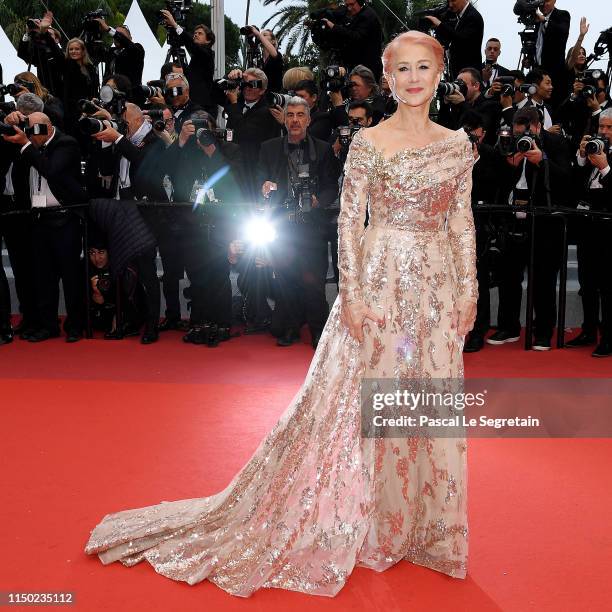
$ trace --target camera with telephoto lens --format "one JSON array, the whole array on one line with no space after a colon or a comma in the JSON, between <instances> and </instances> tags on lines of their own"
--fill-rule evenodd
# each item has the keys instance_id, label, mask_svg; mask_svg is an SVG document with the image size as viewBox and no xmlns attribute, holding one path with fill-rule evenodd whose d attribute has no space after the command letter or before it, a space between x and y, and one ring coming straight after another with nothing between
<instances>
[{"instance_id":1,"label":"camera with telephoto lens","mask_svg":"<svg viewBox=\"0 0 612 612\"><path fill-rule=\"evenodd\" d=\"M343 150L348 148L354 136L361 128L361 126L357 124L352 123L349 125L345 125L337 127L337 134L338 140L340 145Z\"/></svg>"},{"instance_id":2,"label":"camera with telephoto lens","mask_svg":"<svg viewBox=\"0 0 612 612\"><path fill-rule=\"evenodd\" d=\"M104 292L108 291L111 287L112 283L111 279L111 275L109 271L101 271L98 275L96 286L99 291Z\"/></svg>"},{"instance_id":3,"label":"camera with telephoto lens","mask_svg":"<svg viewBox=\"0 0 612 612\"><path fill-rule=\"evenodd\" d=\"M433 28L433 26L430 20L425 18L429 16L435 17L452 26L458 22L458 15L450 10L447 3L445 2L435 6L413 12L412 17L418 20L416 26L419 31L427 32Z\"/></svg>"},{"instance_id":4,"label":"camera with telephoto lens","mask_svg":"<svg viewBox=\"0 0 612 612\"><path fill-rule=\"evenodd\" d=\"M534 27L537 22L537 18L536 14L538 10L542 10L546 1L542 0L517 0L513 9L514 14L518 16L518 21L528 27Z\"/></svg>"},{"instance_id":5,"label":"camera with telephoto lens","mask_svg":"<svg viewBox=\"0 0 612 612\"><path fill-rule=\"evenodd\" d=\"M443 97L451 95L455 93L461 93L465 98L467 95L467 84L461 79L456 79L455 81L449 82L441 82L437 89L437 96Z\"/></svg>"},{"instance_id":6,"label":"camera with telephoto lens","mask_svg":"<svg viewBox=\"0 0 612 612\"><path fill-rule=\"evenodd\" d=\"M323 70L321 77L321 90L328 92L339 92L348 87L348 79L346 75L341 75L340 66L336 65L330 65Z\"/></svg>"},{"instance_id":7,"label":"camera with telephoto lens","mask_svg":"<svg viewBox=\"0 0 612 612\"><path fill-rule=\"evenodd\" d=\"M16 111L16 106L15 102L10 101L12 102L0 102L0 113L9 114Z\"/></svg>"},{"instance_id":8,"label":"camera with telephoto lens","mask_svg":"<svg viewBox=\"0 0 612 612\"><path fill-rule=\"evenodd\" d=\"M29 125L25 127L24 132L28 138L32 136L48 135L48 127L46 124L42 124L38 123L38 124Z\"/></svg>"},{"instance_id":9,"label":"camera with telephoto lens","mask_svg":"<svg viewBox=\"0 0 612 612\"><path fill-rule=\"evenodd\" d=\"M279 106L283 108L286 108L288 102L291 96L287 94L281 94L274 92L267 92L265 97L268 102L270 106Z\"/></svg>"},{"instance_id":10,"label":"camera with telephoto lens","mask_svg":"<svg viewBox=\"0 0 612 612\"><path fill-rule=\"evenodd\" d=\"M134 88L141 91L145 98L159 97L163 97L163 92L161 87L154 86L148 85L141 85Z\"/></svg>"},{"instance_id":11,"label":"camera with telephoto lens","mask_svg":"<svg viewBox=\"0 0 612 612\"><path fill-rule=\"evenodd\" d=\"M94 114L100 110L101 105L100 101L96 99L91 100L83 99L79 99L77 105L77 107L80 113L87 115L91 115Z\"/></svg>"},{"instance_id":12,"label":"camera with telephoto lens","mask_svg":"<svg viewBox=\"0 0 612 612\"><path fill-rule=\"evenodd\" d=\"M242 80L240 79L234 79L222 78L215 81L216 85L220 90L225 91L234 90L239 88L241 84Z\"/></svg>"},{"instance_id":13,"label":"camera with telephoto lens","mask_svg":"<svg viewBox=\"0 0 612 612\"><path fill-rule=\"evenodd\" d=\"M13 97L19 92L21 88L20 85L13 83L7 84L9 85L0 84L0 97L5 95L9 95Z\"/></svg>"},{"instance_id":14,"label":"camera with telephoto lens","mask_svg":"<svg viewBox=\"0 0 612 612\"><path fill-rule=\"evenodd\" d=\"M165 9L170 13L177 24L183 22L192 7L192 0L166 0L165 5ZM159 20L159 25L166 27L168 26L161 11L157 11L157 16Z\"/></svg>"},{"instance_id":15,"label":"camera with telephoto lens","mask_svg":"<svg viewBox=\"0 0 612 612\"><path fill-rule=\"evenodd\" d=\"M514 96L515 92L514 81L514 77L510 76L501 76L494 79L494 82L500 83L502 84L502 88L498 95L499 97L504 96Z\"/></svg>"},{"instance_id":16,"label":"camera with telephoto lens","mask_svg":"<svg viewBox=\"0 0 612 612\"><path fill-rule=\"evenodd\" d=\"M0 135L4 134L8 136L13 136L17 134L14 126L3 122L6 116L4 112L0 112ZM17 125L21 130L25 130L29 125L29 121L27 117Z\"/></svg>"},{"instance_id":17,"label":"camera with telephoto lens","mask_svg":"<svg viewBox=\"0 0 612 612\"><path fill-rule=\"evenodd\" d=\"M85 135L92 136L102 131L108 127L103 120L91 117L81 117L78 121L79 130ZM119 132L125 135L127 131L127 126L124 121L109 120L110 126L117 130Z\"/></svg>"},{"instance_id":18,"label":"camera with telephoto lens","mask_svg":"<svg viewBox=\"0 0 612 612\"><path fill-rule=\"evenodd\" d=\"M153 129L157 131L163 131L166 126L165 121L163 117L163 109L149 109L147 110L143 110L143 115L150 117L152 124Z\"/></svg>"},{"instance_id":19,"label":"camera with telephoto lens","mask_svg":"<svg viewBox=\"0 0 612 612\"><path fill-rule=\"evenodd\" d=\"M114 89L108 85L103 85L100 90L100 101L104 109L108 110L112 114L119 117L123 114L127 100L127 96L124 92Z\"/></svg>"},{"instance_id":20,"label":"camera with telephoto lens","mask_svg":"<svg viewBox=\"0 0 612 612\"><path fill-rule=\"evenodd\" d=\"M608 139L600 136L594 137L587 137L588 141L585 146L585 151L586 155L597 155L603 153L607 155L610 153L610 144Z\"/></svg>"},{"instance_id":21,"label":"camera with telephoto lens","mask_svg":"<svg viewBox=\"0 0 612 612\"><path fill-rule=\"evenodd\" d=\"M86 13L83 19L81 27L82 30L91 34L101 34L99 24L95 19L104 19L109 16L107 12L100 8L90 12Z\"/></svg>"},{"instance_id":22,"label":"camera with telephoto lens","mask_svg":"<svg viewBox=\"0 0 612 612\"><path fill-rule=\"evenodd\" d=\"M297 176L291 174L289 190L290 196L284 204L286 208L291 209L293 208L296 212L307 213L311 212L312 208L312 200L313 194L317 189L318 182L316 177L311 177L309 164L299 164L297 170Z\"/></svg>"},{"instance_id":23,"label":"camera with telephoto lens","mask_svg":"<svg viewBox=\"0 0 612 612\"><path fill-rule=\"evenodd\" d=\"M524 153L532 149L534 145L539 144L539 137L535 134L528 130L521 134L514 134L512 128L508 127L503 127L498 131L497 140L495 147L503 157L509 157L518 152Z\"/></svg>"},{"instance_id":24,"label":"camera with telephoto lens","mask_svg":"<svg viewBox=\"0 0 612 612\"><path fill-rule=\"evenodd\" d=\"M206 127L196 129L196 137L199 143L203 146L207 146L218 143L220 141L232 142L233 138L233 130L229 129L216 128L212 130Z\"/></svg>"},{"instance_id":25,"label":"camera with telephoto lens","mask_svg":"<svg viewBox=\"0 0 612 612\"><path fill-rule=\"evenodd\" d=\"M534 84L524 83L520 85L519 86L518 90L528 96L533 96L537 91L537 85Z\"/></svg>"},{"instance_id":26,"label":"camera with telephoto lens","mask_svg":"<svg viewBox=\"0 0 612 612\"><path fill-rule=\"evenodd\" d=\"M588 69L577 74L575 80L584 84L584 86L577 94L579 98L585 99L591 98L597 94L599 90L598 85L598 80L604 78L604 71L597 69Z\"/></svg>"}]
</instances>

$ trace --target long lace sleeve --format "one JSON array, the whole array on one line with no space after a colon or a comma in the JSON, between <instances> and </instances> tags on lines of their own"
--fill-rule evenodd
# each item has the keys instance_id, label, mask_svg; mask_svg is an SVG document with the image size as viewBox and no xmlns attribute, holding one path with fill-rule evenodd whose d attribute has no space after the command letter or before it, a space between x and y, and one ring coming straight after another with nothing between
<instances>
[{"instance_id":1,"label":"long lace sleeve","mask_svg":"<svg viewBox=\"0 0 612 612\"><path fill-rule=\"evenodd\" d=\"M364 226L367 202L368 180L368 151L362 135L358 132L352 141L344 167L345 173L340 201L340 211L338 219L338 248L339 292L341 300L349 303L363 299L360 285L361 255L361 242L364 232Z\"/></svg>"},{"instance_id":2,"label":"long lace sleeve","mask_svg":"<svg viewBox=\"0 0 612 612\"><path fill-rule=\"evenodd\" d=\"M448 222L448 231L458 284L458 296L461 301L467 301L478 302L478 288L476 276L476 256L475 229L471 205L472 175L472 169L474 162L471 143L466 139L462 151L462 169L458 177L456 195L449 209Z\"/></svg>"}]
</instances>

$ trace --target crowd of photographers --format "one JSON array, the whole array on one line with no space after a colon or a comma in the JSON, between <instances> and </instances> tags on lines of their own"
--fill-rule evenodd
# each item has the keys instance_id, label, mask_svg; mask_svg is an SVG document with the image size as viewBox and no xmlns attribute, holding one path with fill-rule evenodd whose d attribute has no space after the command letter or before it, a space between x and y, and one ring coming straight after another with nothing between
<instances>
[{"instance_id":1,"label":"crowd of photographers","mask_svg":"<svg viewBox=\"0 0 612 612\"><path fill-rule=\"evenodd\" d=\"M140 333L144 345L157 341L160 331L182 329L185 342L213 346L230 339L233 319L245 321L245 333L272 332L279 346L293 345L306 322L315 348L329 313L325 294L329 252L337 283L337 219L344 164L352 136L360 129L383 122L397 106L381 68L382 29L375 11L363 0L346 0L342 8L313 12L305 25L329 62L317 79L308 67L285 69L274 33L250 25L240 30L247 44L247 70L234 69L221 79L213 80L215 34L203 24L188 33L181 25L186 3L170 1L160 14L172 49L157 81L142 84L144 50L125 26L111 28L99 11L88 15L84 38L62 42L50 13L29 22L18 53L38 70L18 74L0 93L15 99L0 103L0 236L8 250L22 317L18 329L11 329L8 283L0 266L0 344L9 343L15 333L32 343L59 336L58 299L61 279L67 315L63 325L67 342L79 341L87 322L113 340ZM473 200L477 234L479 298L477 321L464 346L465 352L519 340L522 284L534 234L534 350L549 350L556 322L557 281L562 261L563 229L555 210L572 208L583 212L569 219L570 242L577 243L579 284L584 312L582 330L566 346L594 346L593 356L612 356L612 237L609 139L612 134L608 73L588 67L609 48L612 30L603 31L590 57L581 44L590 26L582 18L579 38L566 54L571 16L552 0L519 0L514 9L524 27L519 71L500 65L502 42L495 37L483 42L483 18L468 0L449 0L444 5L420 14L423 30L432 31L447 51L447 71L431 110L441 124L468 132L475 153ZM490 335L490 287L499 290L498 328ZM189 322L181 320L180 281L188 277ZM237 313L229 276L233 266L242 298ZM520 207L547 207L534 221ZM161 290L155 263L158 252L163 266ZM160 292L167 308L160 323Z\"/></svg>"}]
</instances>

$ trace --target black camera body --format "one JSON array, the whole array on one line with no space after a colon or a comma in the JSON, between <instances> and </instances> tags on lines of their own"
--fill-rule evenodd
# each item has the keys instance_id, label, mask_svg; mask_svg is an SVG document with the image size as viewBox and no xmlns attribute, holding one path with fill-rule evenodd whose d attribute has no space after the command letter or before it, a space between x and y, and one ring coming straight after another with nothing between
<instances>
[{"instance_id":1,"label":"black camera body","mask_svg":"<svg viewBox=\"0 0 612 612\"><path fill-rule=\"evenodd\" d=\"M512 128L504 127L498 131L498 138L495 147L503 157L509 157L519 152L524 153L532 149L534 145L540 146L540 139L538 135L527 130L522 134L514 134Z\"/></svg>"},{"instance_id":2,"label":"black camera body","mask_svg":"<svg viewBox=\"0 0 612 612\"><path fill-rule=\"evenodd\" d=\"M593 155L600 154L604 153L606 155L610 155L610 143L608 139L604 137L598 136L588 137L588 141L585 146L585 153L588 155Z\"/></svg>"},{"instance_id":3,"label":"black camera body","mask_svg":"<svg viewBox=\"0 0 612 612\"><path fill-rule=\"evenodd\" d=\"M233 79L223 78L215 81L218 88L223 91L227 91L232 90L239 89L241 84L241 79Z\"/></svg>"},{"instance_id":4,"label":"black camera body","mask_svg":"<svg viewBox=\"0 0 612 612\"><path fill-rule=\"evenodd\" d=\"M437 89L437 96L442 97L447 96L456 93L461 93L465 97L467 97L467 84L461 79L456 79L455 81L449 82L441 82Z\"/></svg>"},{"instance_id":5,"label":"black camera body","mask_svg":"<svg viewBox=\"0 0 612 612\"><path fill-rule=\"evenodd\" d=\"M339 143L342 149L346 149L347 151L350 144L355 134L361 129L360 125L351 124L337 127L337 134Z\"/></svg>"},{"instance_id":6,"label":"black camera body","mask_svg":"<svg viewBox=\"0 0 612 612\"><path fill-rule=\"evenodd\" d=\"M165 0L165 9L170 12L174 20L179 24L184 21L186 16L192 8L192 0ZM163 25L164 27L168 27L161 11L157 11L157 16L159 20L159 25Z\"/></svg>"},{"instance_id":7,"label":"black camera body","mask_svg":"<svg viewBox=\"0 0 612 612\"><path fill-rule=\"evenodd\" d=\"M527 27L531 28L535 27L536 21L536 12L542 9L545 3L544 0L517 0L513 9L514 14L518 16L518 21Z\"/></svg>"},{"instance_id":8,"label":"black camera body","mask_svg":"<svg viewBox=\"0 0 612 612\"><path fill-rule=\"evenodd\" d=\"M0 83L0 97L7 95L14 97L19 92L20 88L19 84L11 83L5 85Z\"/></svg>"},{"instance_id":9,"label":"black camera body","mask_svg":"<svg viewBox=\"0 0 612 612\"><path fill-rule=\"evenodd\" d=\"M3 112L0 112L0 135L14 136L17 133L13 125L7 124L3 122L6 116ZM29 120L27 118L18 124L18 127L23 130L27 129L29 125Z\"/></svg>"},{"instance_id":10,"label":"black camera body","mask_svg":"<svg viewBox=\"0 0 612 612\"><path fill-rule=\"evenodd\" d=\"M500 76L495 79L494 82L498 82L502 84L502 89L498 96L514 96L515 92L514 81L514 76Z\"/></svg>"},{"instance_id":11,"label":"black camera body","mask_svg":"<svg viewBox=\"0 0 612 612\"><path fill-rule=\"evenodd\" d=\"M143 114L151 119L152 125L154 130L159 131L163 131L166 126L165 121L163 117L163 109L149 109L147 110L143 110Z\"/></svg>"},{"instance_id":12,"label":"black camera body","mask_svg":"<svg viewBox=\"0 0 612 612\"><path fill-rule=\"evenodd\" d=\"M233 130L217 128L212 130L207 127L202 127L197 129L196 130L196 137L199 143L203 146L208 146L212 144L216 144L221 141L230 142L233 140Z\"/></svg>"},{"instance_id":13,"label":"black camera body","mask_svg":"<svg viewBox=\"0 0 612 612\"><path fill-rule=\"evenodd\" d=\"M97 280L96 286L99 291L104 292L109 291L112 285L112 280L110 272L111 271L106 270L99 272Z\"/></svg>"},{"instance_id":14,"label":"black camera body","mask_svg":"<svg viewBox=\"0 0 612 612\"><path fill-rule=\"evenodd\" d=\"M103 122L103 120L91 117L83 117L79 119L78 123L80 131L85 135L92 136L102 131L107 127ZM110 125L120 133L124 135L127 133L127 124L121 120L111 120Z\"/></svg>"},{"instance_id":15,"label":"black camera body","mask_svg":"<svg viewBox=\"0 0 612 612\"><path fill-rule=\"evenodd\" d=\"M597 94L598 90L598 80L604 77L603 71L598 69L588 69L577 74L575 80L584 84L584 88L578 92L578 97L584 100L591 98Z\"/></svg>"}]
</instances>

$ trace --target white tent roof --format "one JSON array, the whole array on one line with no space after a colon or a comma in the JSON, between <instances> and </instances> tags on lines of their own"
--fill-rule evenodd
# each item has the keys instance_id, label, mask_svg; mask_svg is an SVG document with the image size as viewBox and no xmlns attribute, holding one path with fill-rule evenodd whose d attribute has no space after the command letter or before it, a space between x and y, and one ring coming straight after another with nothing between
<instances>
[{"instance_id":1,"label":"white tent roof","mask_svg":"<svg viewBox=\"0 0 612 612\"><path fill-rule=\"evenodd\" d=\"M12 83L15 75L19 73L27 70L27 64L17 56L17 51L8 38L0 25L0 63L2 67L2 77L4 83ZM32 66L32 72L36 73L36 69Z\"/></svg>"},{"instance_id":2,"label":"white tent roof","mask_svg":"<svg viewBox=\"0 0 612 612\"><path fill-rule=\"evenodd\" d=\"M157 40L146 21L137 1L133 0L125 20L125 24L129 29L133 40L141 44L145 50L144 66L142 78L142 82L145 83L150 80L158 79L165 57Z\"/></svg>"}]
</instances>

